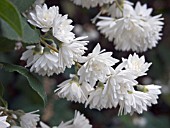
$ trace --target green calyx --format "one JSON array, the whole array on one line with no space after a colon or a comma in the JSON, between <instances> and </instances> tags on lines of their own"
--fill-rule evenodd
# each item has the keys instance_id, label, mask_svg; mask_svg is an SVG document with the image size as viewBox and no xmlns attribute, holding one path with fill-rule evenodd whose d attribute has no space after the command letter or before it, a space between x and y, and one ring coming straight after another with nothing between
<instances>
[{"instance_id":1,"label":"green calyx","mask_svg":"<svg viewBox=\"0 0 170 128\"><path fill-rule=\"evenodd\" d=\"M103 89L104 89L104 84L103 83L99 81L97 85L99 85L97 86Z\"/></svg>"},{"instance_id":2,"label":"green calyx","mask_svg":"<svg viewBox=\"0 0 170 128\"><path fill-rule=\"evenodd\" d=\"M34 49L34 54L42 54L43 52L43 47L39 44L38 43Z\"/></svg>"},{"instance_id":3,"label":"green calyx","mask_svg":"<svg viewBox=\"0 0 170 128\"><path fill-rule=\"evenodd\" d=\"M139 91L143 91L141 92L147 93L149 91L145 86L141 85L137 85L137 90Z\"/></svg>"}]
</instances>

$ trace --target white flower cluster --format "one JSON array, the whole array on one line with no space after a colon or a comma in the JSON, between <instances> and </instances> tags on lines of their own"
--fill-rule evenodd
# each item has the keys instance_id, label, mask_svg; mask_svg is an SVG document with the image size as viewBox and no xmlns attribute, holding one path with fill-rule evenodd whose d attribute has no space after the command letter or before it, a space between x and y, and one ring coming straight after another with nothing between
<instances>
[{"instance_id":1,"label":"white flower cluster","mask_svg":"<svg viewBox=\"0 0 170 128\"><path fill-rule=\"evenodd\" d=\"M22 54L21 60L25 60L27 63L26 67L30 67L30 71L38 73L40 75L45 75L50 76L56 73L56 74L63 73L66 68L71 68L72 64L77 66L78 70L76 75L70 75L70 79L65 81L58 85L58 87L54 92L61 98L67 98L67 100L85 104L86 107L95 108L99 110L105 108L120 107L119 114L124 114L136 112L141 113L148 108L146 107L157 103L158 95L161 94L160 86L156 85L139 85L137 79L139 77L146 75L151 63L145 62L144 56L140 57L136 54L131 55L126 59L123 58L121 63L115 68L112 67L120 61L112 57L112 52L105 52L105 50L101 50L100 44L97 44L93 51L86 56L83 56L85 52L88 41L84 41L85 37L78 37L77 39L71 29L75 28L71 25L72 20L68 19L67 15L62 16L59 12L59 8L56 6L51 7L48 9L46 4L42 5L38 5L35 7L35 11L30 13L31 17L28 22L35 26L40 28L45 34L41 36L41 40L39 44L28 46L26 51ZM117 49L122 50L131 50L139 52L145 51L149 48L155 47L160 38L163 23L160 15L152 17L151 15L152 9L147 9L146 5L142 5L138 2L134 10L133 4L128 1L98 0L73 0L77 4L88 8L93 6L102 5L105 3L114 2L107 11L111 17L97 17L101 20L97 22L98 29L107 36L111 42L113 39ZM66 127L67 127L65 123L61 123Z\"/></svg>"},{"instance_id":2,"label":"white flower cluster","mask_svg":"<svg viewBox=\"0 0 170 128\"><path fill-rule=\"evenodd\" d=\"M47 32L51 29L54 39L52 44L51 45L47 43L46 46L40 45L40 44L26 47L28 50L24 52L21 58L21 60L26 60L27 62L26 68L27 67L31 67L30 70L31 72L35 72L43 76L47 75L50 76L56 73L56 74L63 73L66 67L69 68L77 62L85 52L86 48L85 45L87 45L88 41L82 41L87 37L81 37L75 38L75 34L70 31L74 28L71 24L72 20L68 19L67 20L68 16L66 15L62 16L58 11L60 9L56 6L51 7L48 9L46 4L42 5L44 6L38 5L35 8L35 12L31 12L30 14L32 18L32 19L28 20L31 24L40 28L43 32ZM53 50L49 50L49 48L47 47L51 47L54 49L59 49L57 52ZM43 43L43 39L42 42L40 43Z\"/></svg>"},{"instance_id":3,"label":"white flower cluster","mask_svg":"<svg viewBox=\"0 0 170 128\"><path fill-rule=\"evenodd\" d=\"M126 59L123 58L121 63L114 69L112 66L119 61L111 57L112 54L109 52L105 52L101 49L99 44L93 49L93 52L88 54L88 56L83 58L81 63L84 63L78 71L77 75L72 75L71 79L65 81L58 86L59 88L55 90L57 95L62 98L67 98L67 100L73 101L81 103L85 103L85 107L89 105L90 109L95 108L99 110L106 108L110 108L120 106L119 114L125 113L124 114L130 113L131 114L134 112L141 113L147 110L147 106L151 106L151 104L157 104L158 95L161 94L160 86L156 85L139 85L136 79L141 76L146 75L146 71L147 71L151 64L146 62L144 56L140 57L137 54L131 55Z\"/></svg>"},{"instance_id":4,"label":"white flower cluster","mask_svg":"<svg viewBox=\"0 0 170 128\"><path fill-rule=\"evenodd\" d=\"M133 4L127 1L125 1L121 3L120 4L115 2L107 11L110 16L102 16L99 17L98 16L99 20L96 25L97 25L99 30L110 40L108 41L113 41L114 39L115 49L124 51L128 51L130 50L138 52L142 52L152 48L156 46L162 35L161 30L162 32L162 27L164 23L162 22L163 18L161 18L161 15L151 16L152 10L151 8L147 9L147 4L141 5L140 1L139 3L138 1L134 9Z\"/></svg>"}]
</instances>

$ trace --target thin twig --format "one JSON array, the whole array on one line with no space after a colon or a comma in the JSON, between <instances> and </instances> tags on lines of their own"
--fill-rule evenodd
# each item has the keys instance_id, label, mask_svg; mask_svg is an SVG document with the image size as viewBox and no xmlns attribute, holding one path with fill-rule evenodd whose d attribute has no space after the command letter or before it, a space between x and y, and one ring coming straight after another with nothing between
<instances>
[{"instance_id":1,"label":"thin twig","mask_svg":"<svg viewBox=\"0 0 170 128\"><path fill-rule=\"evenodd\" d=\"M48 44L43 40L41 38L41 43L43 44L50 49L58 53L59 51L55 48Z\"/></svg>"}]
</instances>

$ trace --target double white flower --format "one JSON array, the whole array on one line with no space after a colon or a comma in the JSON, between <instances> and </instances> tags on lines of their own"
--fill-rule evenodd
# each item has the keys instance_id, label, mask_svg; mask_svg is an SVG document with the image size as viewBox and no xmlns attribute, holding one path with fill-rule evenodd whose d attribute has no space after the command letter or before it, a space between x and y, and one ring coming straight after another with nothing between
<instances>
[{"instance_id":1,"label":"double white flower","mask_svg":"<svg viewBox=\"0 0 170 128\"><path fill-rule=\"evenodd\" d=\"M59 8L57 6L53 6L48 9L46 4L44 4L41 8L41 5L36 5L35 10L35 11L30 13L31 19L28 20L28 22L35 26L36 26L40 28L42 28L40 29L44 32L50 31L48 30L53 27L54 23L54 18L55 20L56 15L59 15Z\"/></svg>"},{"instance_id":2,"label":"double white flower","mask_svg":"<svg viewBox=\"0 0 170 128\"><path fill-rule=\"evenodd\" d=\"M142 76L147 74L146 71L148 71L149 68L152 63L149 63L145 62L145 57L143 56L139 58L139 57L135 52L133 56L131 55L129 55L128 59L123 59L123 62L127 71L128 69L130 73L131 72L137 77Z\"/></svg>"},{"instance_id":3,"label":"double white flower","mask_svg":"<svg viewBox=\"0 0 170 128\"><path fill-rule=\"evenodd\" d=\"M52 27L53 36L59 40L59 41L63 42L68 43L74 39L75 37L74 33L71 32L74 27L75 26L69 25L73 22L72 21L71 19L68 19L68 15L61 16L63 15L60 14L56 15L56 16L54 20L54 23Z\"/></svg>"},{"instance_id":4,"label":"double white flower","mask_svg":"<svg viewBox=\"0 0 170 128\"><path fill-rule=\"evenodd\" d=\"M124 94L124 99L119 101L120 108L119 110L119 114L124 114L122 113L126 114L128 113L133 114L133 112L136 112L140 114L144 112L142 111L147 111L147 106L151 106L153 104L157 104L158 95L161 94L160 87L161 89L161 86L155 85L147 85L145 86L139 85L142 86L143 90L141 93L141 91L137 91L133 90L125 95Z\"/></svg>"},{"instance_id":5,"label":"double white flower","mask_svg":"<svg viewBox=\"0 0 170 128\"><path fill-rule=\"evenodd\" d=\"M111 74L109 68L114 65L114 64L118 62L118 60L111 57L112 53L113 52L103 52L106 50L102 50L101 52L101 48L99 44L98 43L94 49L93 49L92 53L88 54L88 56L83 58L81 61L81 62L85 64L78 70L78 74L80 77L80 83L82 83L84 81L89 82L92 87L94 86L97 80L104 82L106 79L107 75Z\"/></svg>"},{"instance_id":6,"label":"double white flower","mask_svg":"<svg viewBox=\"0 0 170 128\"><path fill-rule=\"evenodd\" d=\"M112 7L108 10L112 17L99 17L100 21L97 23L98 29L110 40L108 41L113 41L114 39L115 48L118 50L128 51L130 50L138 52L146 51L148 49L155 47L158 42L161 38L161 35L162 27L164 23L162 22L163 18L161 18L161 15L154 16L152 17L151 15L152 9L147 9L146 3L145 5L141 5L139 1L133 9L132 5L125 2L125 3L121 11L123 12L119 13L120 12L115 13L110 11L117 10L116 6L110 6Z\"/></svg>"},{"instance_id":7,"label":"double white flower","mask_svg":"<svg viewBox=\"0 0 170 128\"><path fill-rule=\"evenodd\" d=\"M47 50L46 52L45 48L40 45L36 46L32 45L34 46L28 46L27 48L28 50L24 52L21 58L21 60L26 60L27 62L27 63L26 67L30 67L31 66L30 70L31 72L35 72L39 74L39 75L46 76L44 75L50 76L54 74L55 73L57 74L62 72L66 69L64 67L64 69L58 66L58 53L54 52L55 51ZM39 49L38 50L38 51L35 50Z\"/></svg>"},{"instance_id":8,"label":"double white flower","mask_svg":"<svg viewBox=\"0 0 170 128\"><path fill-rule=\"evenodd\" d=\"M85 103L85 102L87 99L87 97L89 93L92 89L90 85L89 84L84 82L83 84L80 84L78 80L78 77L74 75L69 76L72 78L70 79L65 81L58 85L59 88L55 90L56 94L61 98L67 98L67 100L81 103Z\"/></svg>"}]
</instances>

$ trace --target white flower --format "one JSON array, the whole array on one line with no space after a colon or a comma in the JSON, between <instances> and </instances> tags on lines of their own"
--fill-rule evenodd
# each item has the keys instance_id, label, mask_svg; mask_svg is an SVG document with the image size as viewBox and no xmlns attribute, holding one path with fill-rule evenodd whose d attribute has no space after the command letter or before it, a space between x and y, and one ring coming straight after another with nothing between
<instances>
[{"instance_id":1,"label":"white flower","mask_svg":"<svg viewBox=\"0 0 170 128\"><path fill-rule=\"evenodd\" d=\"M92 125L89 124L89 120L82 114L81 115L79 111L75 111L75 116L73 122L73 128L92 128Z\"/></svg>"},{"instance_id":2,"label":"white flower","mask_svg":"<svg viewBox=\"0 0 170 128\"><path fill-rule=\"evenodd\" d=\"M130 50L139 52L146 51L146 50L156 46L156 45L161 38L162 33L161 35L162 26L164 23L160 20L164 19L159 17L162 15L158 15L153 17L150 15L152 11L151 9L147 9L145 4L142 6L139 2L136 5L135 9L129 6L123 10L123 17L121 18L116 19L113 17L100 17L98 18L102 20L97 23L97 25L99 30L111 41L114 39L115 48L119 50L128 51Z\"/></svg>"},{"instance_id":3,"label":"white flower","mask_svg":"<svg viewBox=\"0 0 170 128\"><path fill-rule=\"evenodd\" d=\"M89 82L92 87L94 86L96 81L99 80L102 82L104 82L105 81L108 74L110 74L110 72L109 68L114 65L114 64L118 62L118 60L111 57L112 53L111 52L107 52L103 53L101 53L105 51L104 50L100 51L101 48L99 44L97 44L95 48L94 48L92 53L88 54L88 56L81 60L82 63L86 63L78 70L78 74L80 77L80 83L82 83L84 81Z\"/></svg>"},{"instance_id":4,"label":"white flower","mask_svg":"<svg viewBox=\"0 0 170 128\"><path fill-rule=\"evenodd\" d=\"M151 8L147 9L147 5L146 4L142 6L139 1L136 5L135 10L137 16L141 19L141 23L139 23L143 26L144 30L144 35L145 41L141 47L143 47L144 50L142 51L146 51L147 48L151 49L151 48L156 46L159 40L161 39L162 33L161 33L164 23L162 22L163 18L161 18L162 14L158 15L152 17L151 14L152 10Z\"/></svg>"},{"instance_id":5,"label":"white flower","mask_svg":"<svg viewBox=\"0 0 170 128\"><path fill-rule=\"evenodd\" d=\"M5 120L7 120L7 116L1 116L2 112L0 114L0 128L6 128L10 126L10 124Z\"/></svg>"},{"instance_id":6,"label":"white flower","mask_svg":"<svg viewBox=\"0 0 170 128\"><path fill-rule=\"evenodd\" d=\"M77 5L82 5L80 6L88 8L92 7L96 7L98 5L102 6L104 4L108 4L113 2L115 0L70 0L72 1Z\"/></svg>"},{"instance_id":7,"label":"white flower","mask_svg":"<svg viewBox=\"0 0 170 128\"><path fill-rule=\"evenodd\" d=\"M75 37L74 33L71 32L74 27L75 26L69 25L73 22L72 21L71 19L68 19L68 15L60 16L62 15L57 15L54 20L54 23L52 31L53 32L53 36L59 40L60 41L66 43L68 43L74 39Z\"/></svg>"},{"instance_id":8,"label":"white flower","mask_svg":"<svg viewBox=\"0 0 170 128\"><path fill-rule=\"evenodd\" d=\"M131 53L128 58L129 59L123 59L123 64L124 62L126 66L125 67L126 69L132 72L132 74L133 74L137 77L141 76L146 75L146 71L148 71L148 69L152 63L149 63L145 62L145 58L144 56L140 57L135 53L133 54L135 55L131 55Z\"/></svg>"},{"instance_id":9,"label":"white flower","mask_svg":"<svg viewBox=\"0 0 170 128\"><path fill-rule=\"evenodd\" d=\"M76 63L74 62L77 62L85 52L85 50L86 50L88 49L84 46L87 45L88 41L83 41L83 39L87 38L85 37L79 37L74 39L69 43L62 43L59 49L59 61L58 63L59 67L63 67L63 68L67 66L68 68L72 68L70 67Z\"/></svg>"},{"instance_id":10,"label":"white flower","mask_svg":"<svg viewBox=\"0 0 170 128\"><path fill-rule=\"evenodd\" d=\"M161 93L160 88L161 90L161 86L155 85L151 84L153 85L145 85L144 87L145 91L144 89L145 93L146 93L151 97L151 101L149 101L153 104L157 104L158 95L162 94Z\"/></svg>"},{"instance_id":11,"label":"white flower","mask_svg":"<svg viewBox=\"0 0 170 128\"><path fill-rule=\"evenodd\" d=\"M60 9L56 6L51 7L48 9L46 4L44 4L41 8L41 5L36 5L35 10L35 12L31 12L30 14L32 19L29 19L28 22L35 26L39 27L39 29L40 27L42 31L45 32L49 31L50 28L53 27L55 17L60 14L59 13L58 10Z\"/></svg>"},{"instance_id":12,"label":"white flower","mask_svg":"<svg viewBox=\"0 0 170 128\"><path fill-rule=\"evenodd\" d=\"M41 119L39 117L41 116L38 114L33 114L37 112L38 111L34 111L32 112L26 113L22 116L19 118L21 119L20 124L22 128L36 128L37 124L37 122Z\"/></svg>"},{"instance_id":13,"label":"white flower","mask_svg":"<svg viewBox=\"0 0 170 128\"><path fill-rule=\"evenodd\" d=\"M30 67L31 66L30 70L31 72L35 72L39 74L39 75L46 76L44 75L50 76L54 74L54 73L58 74L62 72L64 72L65 68L61 67L58 66L58 53L54 52L55 51L50 51L47 49L39 45L38 48L41 51L37 52L37 50L36 52L37 46L28 46L27 48L28 50L24 52L21 58L21 60L26 60L27 62L27 63L26 67Z\"/></svg>"},{"instance_id":14,"label":"white flower","mask_svg":"<svg viewBox=\"0 0 170 128\"><path fill-rule=\"evenodd\" d=\"M150 99L151 101L151 97L147 94L143 92L132 90L134 91L129 91L129 93L125 94L123 100L120 100L119 103L120 107L119 111L119 115L126 114L128 113L133 114L133 112L136 112L140 114L143 113L143 110L147 111L147 106L151 106Z\"/></svg>"},{"instance_id":15,"label":"white flower","mask_svg":"<svg viewBox=\"0 0 170 128\"><path fill-rule=\"evenodd\" d=\"M58 63L58 53L54 52L44 52L34 63L31 67L30 70L32 73L33 71L39 74L39 75L46 76L44 75L50 76L54 74L54 73L58 74L62 72L64 72L65 68L61 68L59 67L57 61Z\"/></svg>"},{"instance_id":16,"label":"white flower","mask_svg":"<svg viewBox=\"0 0 170 128\"><path fill-rule=\"evenodd\" d=\"M81 90L81 85L79 84L77 78L78 80L77 76L73 75L71 76L72 78L70 79L65 81L58 85L59 88L55 90L56 94L61 98L67 98L67 100L72 101L78 102L80 103L84 103L86 100L87 99L82 89Z\"/></svg>"},{"instance_id":17,"label":"white flower","mask_svg":"<svg viewBox=\"0 0 170 128\"><path fill-rule=\"evenodd\" d=\"M143 109L145 111L147 111L147 106L151 106L153 104L157 104L158 95L161 94L160 88L162 87L155 85L148 85L144 86L140 85L141 91L136 91L134 90L130 91L129 90L127 94L125 94L123 99L119 101L120 108L119 110L119 114L122 114L124 110L124 114L131 113L129 114L133 114L133 112L136 112L140 114L143 113Z\"/></svg>"}]
</instances>

